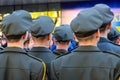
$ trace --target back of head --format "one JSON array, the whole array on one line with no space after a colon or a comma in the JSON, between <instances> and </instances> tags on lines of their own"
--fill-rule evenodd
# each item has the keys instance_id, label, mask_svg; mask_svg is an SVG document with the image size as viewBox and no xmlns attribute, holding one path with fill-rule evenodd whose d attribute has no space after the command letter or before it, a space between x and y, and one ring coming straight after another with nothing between
<instances>
[{"instance_id":1,"label":"back of head","mask_svg":"<svg viewBox=\"0 0 120 80\"><path fill-rule=\"evenodd\" d=\"M20 13L16 12L14 14L14 12L11 14L5 17L1 23L1 30L6 36L7 37L12 36L23 35L27 30L28 32L29 28L32 24L32 19L29 13L30 12L25 11L25 12L18 11L21 12L21 13L22 14L18 15ZM25 14L23 17L22 13Z\"/></svg>"},{"instance_id":2,"label":"back of head","mask_svg":"<svg viewBox=\"0 0 120 80\"><path fill-rule=\"evenodd\" d=\"M72 30L71 29L69 25L62 25L60 26L55 28L54 34L55 38L58 42L61 41L61 42L70 41L74 39Z\"/></svg>"},{"instance_id":3,"label":"back of head","mask_svg":"<svg viewBox=\"0 0 120 80\"><path fill-rule=\"evenodd\" d=\"M33 21L33 26L29 29L31 30L31 34L35 37L38 37L47 35L51 33L52 33L52 32L54 28L54 23L52 19L48 16L41 16L39 17Z\"/></svg>"},{"instance_id":4,"label":"back of head","mask_svg":"<svg viewBox=\"0 0 120 80\"><path fill-rule=\"evenodd\" d=\"M76 35L77 37L82 38L87 37L95 33L98 29L103 23L101 14L95 9L93 8L89 8L87 9L86 9L82 11L72 20L71 25L70 23L71 28Z\"/></svg>"},{"instance_id":5,"label":"back of head","mask_svg":"<svg viewBox=\"0 0 120 80\"><path fill-rule=\"evenodd\" d=\"M115 28L117 27L113 27L110 29L110 33L109 31L107 38L108 36L108 39L114 42L115 42L120 35L120 32Z\"/></svg>"}]
</instances>

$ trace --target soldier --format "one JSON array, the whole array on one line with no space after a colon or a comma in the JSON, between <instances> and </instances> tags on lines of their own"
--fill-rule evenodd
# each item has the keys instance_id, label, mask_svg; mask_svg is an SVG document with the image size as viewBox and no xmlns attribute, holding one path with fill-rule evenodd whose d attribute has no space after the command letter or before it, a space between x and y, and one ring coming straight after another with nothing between
<instances>
[{"instance_id":1,"label":"soldier","mask_svg":"<svg viewBox=\"0 0 120 80\"><path fill-rule=\"evenodd\" d=\"M103 18L101 19L103 19L103 23L100 28L100 30L101 36L99 41L98 44L99 49L103 51L109 51L113 52L120 53L120 48L119 50L120 47L117 45L116 45L110 41L107 37L109 31L110 31L112 23L112 21L114 17L114 15L110 8L110 7L105 4L97 4L93 7L100 12Z\"/></svg>"},{"instance_id":2,"label":"soldier","mask_svg":"<svg viewBox=\"0 0 120 80\"><path fill-rule=\"evenodd\" d=\"M42 59L47 65L47 71L48 79L50 80L50 70L49 72L50 68L50 64L52 60L56 58L56 57L49 49L49 44L52 38L52 32L54 28L54 23L52 19L50 17L46 16L41 16L39 17L35 20L33 21L33 25L30 30L31 30L32 38L34 42L34 46L33 47L29 52L30 54L37 57Z\"/></svg>"},{"instance_id":3,"label":"soldier","mask_svg":"<svg viewBox=\"0 0 120 80\"><path fill-rule=\"evenodd\" d=\"M72 30L71 29L69 25L62 25L60 26L55 28L54 35L54 36L56 40L56 49L52 52L59 57L60 56L65 55L69 53L68 50L69 44L70 46L70 41L74 39Z\"/></svg>"},{"instance_id":4,"label":"soldier","mask_svg":"<svg viewBox=\"0 0 120 80\"><path fill-rule=\"evenodd\" d=\"M99 50L97 46L97 43L99 39L100 35L99 28L102 24L103 23L101 14L95 9L94 8L91 8L84 10L79 13L72 21L70 25L75 35L78 40L78 45L80 46L75 49L69 54L58 58L51 63L51 68L52 80L116 80L118 79L118 75L120 75L119 70L120 66L119 65L119 58L113 55L107 54L104 53Z\"/></svg>"},{"instance_id":5,"label":"soldier","mask_svg":"<svg viewBox=\"0 0 120 80\"><path fill-rule=\"evenodd\" d=\"M29 13L29 12L22 10L19 11L22 12L22 16L18 15L20 13L14 13L13 11L13 13L9 15L4 18L1 24L1 28L3 35L7 38L8 42L8 47L7 47L1 52L0 57L0 61L1 65L0 66L0 80L44 80L45 74L45 65L42 60L38 59L27 54L25 50L22 48L24 48L23 45L24 41L25 41L28 34L27 30L28 31L29 30L28 27L30 27L32 24L32 19Z\"/></svg>"},{"instance_id":6,"label":"soldier","mask_svg":"<svg viewBox=\"0 0 120 80\"><path fill-rule=\"evenodd\" d=\"M119 45L120 45L120 32L115 28L117 27L112 27L110 30L110 31L107 36L109 40L113 42L114 44Z\"/></svg>"}]
</instances>

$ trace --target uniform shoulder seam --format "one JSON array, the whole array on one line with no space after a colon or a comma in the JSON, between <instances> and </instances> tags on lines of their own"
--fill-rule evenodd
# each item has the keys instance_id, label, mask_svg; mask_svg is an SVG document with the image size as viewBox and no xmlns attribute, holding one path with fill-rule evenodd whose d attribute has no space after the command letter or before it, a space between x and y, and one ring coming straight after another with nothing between
<instances>
[{"instance_id":1,"label":"uniform shoulder seam","mask_svg":"<svg viewBox=\"0 0 120 80\"><path fill-rule=\"evenodd\" d=\"M120 58L120 54L114 52L108 51L104 51L102 52L106 53L116 56Z\"/></svg>"}]
</instances>

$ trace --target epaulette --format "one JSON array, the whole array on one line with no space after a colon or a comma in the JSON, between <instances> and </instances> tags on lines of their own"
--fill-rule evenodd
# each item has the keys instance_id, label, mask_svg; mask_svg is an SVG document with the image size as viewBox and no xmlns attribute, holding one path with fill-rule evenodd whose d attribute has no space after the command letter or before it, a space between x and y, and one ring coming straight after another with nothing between
<instances>
[{"instance_id":1,"label":"epaulette","mask_svg":"<svg viewBox=\"0 0 120 80\"><path fill-rule=\"evenodd\" d=\"M45 62L41 59L34 56L30 54L27 54L28 56L37 60L41 62L44 68L44 72L43 75L42 80L45 80L46 76L46 66Z\"/></svg>"},{"instance_id":2,"label":"epaulette","mask_svg":"<svg viewBox=\"0 0 120 80\"><path fill-rule=\"evenodd\" d=\"M118 53L113 52L109 51L104 51L102 52L106 53L116 56L120 58L120 54Z\"/></svg>"}]
</instances>

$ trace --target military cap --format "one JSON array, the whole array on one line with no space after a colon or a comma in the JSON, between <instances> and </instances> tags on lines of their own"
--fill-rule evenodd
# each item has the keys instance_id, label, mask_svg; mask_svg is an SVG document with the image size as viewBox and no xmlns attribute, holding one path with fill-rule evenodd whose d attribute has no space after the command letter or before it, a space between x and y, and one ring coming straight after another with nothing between
<instances>
[{"instance_id":1,"label":"military cap","mask_svg":"<svg viewBox=\"0 0 120 80\"><path fill-rule=\"evenodd\" d=\"M113 20L114 16L114 15L109 6L105 4L97 4L93 7L100 12L103 17L103 24L107 24L111 22Z\"/></svg>"},{"instance_id":2,"label":"military cap","mask_svg":"<svg viewBox=\"0 0 120 80\"><path fill-rule=\"evenodd\" d=\"M18 16L24 17L23 18L29 18L28 20L31 20L31 16L28 11L25 10L17 10L12 13ZM32 25L31 26L27 26L28 28L30 28ZM30 24L28 23L28 25ZM29 30L29 29L28 29ZM30 31L29 31L30 32Z\"/></svg>"},{"instance_id":3,"label":"military cap","mask_svg":"<svg viewBox=\"0 0 120 80\"><path fill-rule=\"evenodd\" d=\"M69 25L62 25L60 26L55 28L54 35L55 39L58 41L69 41L74 39L72 30L71 29Z\"/></svg>"},{"instance_id":4,"label":"military cap","mask_svg":"<svg viewBox=\"0 0 120 80\"><path fill-rule=\"evenodd\" d=\"M25 32L29 30L29 28L28 27L32 25L32 19L29 13L30 12L24 11L25 12L22 11L23 12L20 11L18 12L21 12L21 16L17 14L19 13L15 12L14 14L14 12L11 14L5 17L1 23L1 31L7 36L17 35L21 35L25 33ZM24 14L24 15L23 17L22 12Z\"/></svg>"},{"instance_id":5,"label":"military cap","mask_svg":"<svg viewBox=\"0 0 120 80\"><path fill-rule=\"evenodd\" d=\"M86 37L91 35L94 34L103 23L101 14L95 9L93 8L89 8L87 9L86 9L82 11L79 13L78 14L71 22L70 24L71 28L72 29L75 34L76 32L76 35L82 38L82 37Z\"/></svg>"},{"instance_id":6,"label":"military cap","mask_svg":"<svg viewBox=\"0 0 120 80\"><path fill-rule=\"evenodd\" d=\"M33 22L33 26L29 29L31 30L31 34L35 37L38 37L43 36L49 34L53 31L54 27L54 23L52 19L48 16L41 16L39 17L35 20Z\"/></svg>"},{"instance_id":7,"label":"military cap","mask_svg":"<svg viewBox=\"0 0 120 80\"><path fill-rule=\"evenodd\" d=\"M120 32L115 28L117 27L112 27L110 30L109 34L108 32L108 39L112 41L116 40L120 35Z\"/></svg>"},{"instance_id":8,"label":"military cap","mask_svg":"<svg viewBox=\"0 0 120 80\"><path fill-rule=\"evenodd\" d=\"M13 14L23 17L24 17L28 16L28 18L31 18L29 17L30 15L31 16L28 11L24 10L17 10L13 12Z\"/></svg>"}]
</instances>

